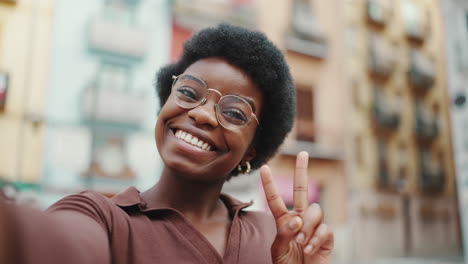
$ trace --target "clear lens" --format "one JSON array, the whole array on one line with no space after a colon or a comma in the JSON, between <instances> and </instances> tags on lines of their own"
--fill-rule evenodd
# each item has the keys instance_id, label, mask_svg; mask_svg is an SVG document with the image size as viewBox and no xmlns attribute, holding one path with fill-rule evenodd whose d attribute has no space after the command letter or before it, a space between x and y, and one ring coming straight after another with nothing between
<instances>
[{"instance_id":1,"label":"clear lens","mask_svg":"<svg viewBox=\"0 0 468 264\"><path fill-rule=\"evenodd\" d=\"M232 95L226 95L221 98L217 105L217 109L216 113L218 117L219 122L221 122L225 127L230 126L243 126L247 125L251 117L252 112L250 107L247 102L238 96Z\"/></svg>"},{"instance_id":2,"label":"clear lens","mask_svg":"<svg viewBox=\"0 0 468 264\"><path fill-rule=\"evenodd\" d=\"M201 80L197 80L197 79L191 76L187 75L183 75L178 77L173 85L173 92L176 96L177 102L181 107L188 108L193 108L197 106L202 102L203 98L207 96L208 89Z\"/></svg>"},{"instance_id":3,"label":"clear lens","mask_svg":"<svg viewBox=\"0 0 468 264\"><path fill-rule=\"evenodd\" d=\"M235 95L223 95L216 105L216 114L218 122L224 127L230 129L237 129L246 125L247 125L252 117L252 109L246 101L240 97ZM201 80L195 77L188 75L181 75L174 80L172 92L175 96L176 103L181 107L187 109L195 108L201 104L208 94L209 90L205 83Z\"/></svg>"}]
</instances>

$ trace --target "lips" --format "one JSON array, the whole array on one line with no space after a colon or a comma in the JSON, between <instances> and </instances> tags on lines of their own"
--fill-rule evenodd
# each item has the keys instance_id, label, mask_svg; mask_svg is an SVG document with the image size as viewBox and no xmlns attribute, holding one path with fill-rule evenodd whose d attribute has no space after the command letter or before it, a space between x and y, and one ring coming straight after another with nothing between
<instances>
[{"instance_id":1,"label":"lips","mask_svg":"<svg viewBox=\"0 0 468 264\"><path fill-rule=\"evenodd\" d=\"M214 150L214 147L202 140L186 131L179 129L177 129L174 134L175 134L175 137L186 142L187 143L206 151L209 151Z\"/></svg>"}]
</instances>

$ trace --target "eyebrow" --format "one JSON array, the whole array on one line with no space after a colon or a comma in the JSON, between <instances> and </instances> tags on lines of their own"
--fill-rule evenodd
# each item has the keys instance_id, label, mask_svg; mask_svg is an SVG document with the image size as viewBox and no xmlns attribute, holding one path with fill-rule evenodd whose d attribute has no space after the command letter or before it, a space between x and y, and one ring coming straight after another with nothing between
<instances>
[{"instance_id":1,"label":"eyebrow","mask_svg":"<svg viewBox=\"0 0 468 264\"><path fill-rule=\"evenodd\" d=\"M182 77L182 79L186 79L185 78L193 80L207 87L208 87L206 83L202 80L196 77L192 76L188 74L184 74L180 77Z\"/></svg>"}]
</instances>

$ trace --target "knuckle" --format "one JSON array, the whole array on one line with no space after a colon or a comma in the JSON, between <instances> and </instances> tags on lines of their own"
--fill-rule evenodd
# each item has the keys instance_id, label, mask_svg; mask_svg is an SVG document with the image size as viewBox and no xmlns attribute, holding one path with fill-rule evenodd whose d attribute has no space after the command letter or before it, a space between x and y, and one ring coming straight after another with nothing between
<instances>
[{"instance_id":1,"label":"knuckle","mask_svg":"<svg viewBox=\"0 0 468 264\"><path fill-rule=\"evenodd\" d=\"M267 199L267 201L273 201L279 198L279 196L275 194L274 195L270 195L266 197Z\"/></svg>"},{"instance_id":2,"label":"knuckle","mask_svg":"<svg viewBox=\"0 0 468 264\"><path fill-rule=\"evenodd\" d=\"M294 186L294 191L297 192L307 192L308 190L307 186L296 186L295 188Z\"/></svg>"}]
</instances>

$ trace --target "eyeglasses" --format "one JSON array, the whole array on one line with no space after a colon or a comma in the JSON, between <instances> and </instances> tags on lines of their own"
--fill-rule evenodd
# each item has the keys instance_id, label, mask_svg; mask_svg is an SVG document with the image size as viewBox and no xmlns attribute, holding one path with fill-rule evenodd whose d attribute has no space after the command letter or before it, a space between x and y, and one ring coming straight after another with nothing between
<instances>
[{"instance_id":1,"label":"eyeglasses","mask_svg":"<svg viewBox=\"0 0 468 264\"><path fill-rule=\"evenodd\" d=\"M215 107L217 120L224 128L232 130L237 130L249 124L249 123L253 118L259 126L259 122L255 114L251 105L246 99L236 95L224 95L214 89L208 88L207 84L202 80L193 76L186 74L176 76L172 76L173 80L172 89L176 103L181 107L185 109L192 109L205 104L207 100L208 93L212 91L221 96Z\"/></svg>"}]
</instances>

